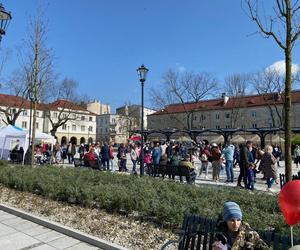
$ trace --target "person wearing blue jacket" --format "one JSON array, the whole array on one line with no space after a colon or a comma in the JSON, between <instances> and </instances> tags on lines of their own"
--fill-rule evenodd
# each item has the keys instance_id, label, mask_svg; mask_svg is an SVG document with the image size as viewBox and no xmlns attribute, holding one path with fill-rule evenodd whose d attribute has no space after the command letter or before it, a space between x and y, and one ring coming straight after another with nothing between
<instances>
[{"instance_id":1,"label":"person wearing blue jacket","mask_svg":"<svg viewBox=\"0 0 300 250\"><path fill-rule=\"evenodd\" d=\"M227 179L226 183L230 183L229 182L233 183L234 181L234 177L233 164L235 148L233 144L231 143L229 139L228 140L225 147L222 151L222 155L223 154L226 161L225 163L225 167L226 171Z\"/></svg>"}]
</instances>

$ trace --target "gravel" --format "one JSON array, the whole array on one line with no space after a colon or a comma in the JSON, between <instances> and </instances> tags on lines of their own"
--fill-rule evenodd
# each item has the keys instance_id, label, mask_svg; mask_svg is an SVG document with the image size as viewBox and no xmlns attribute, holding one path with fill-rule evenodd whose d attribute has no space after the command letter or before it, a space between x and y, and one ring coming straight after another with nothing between
<instances>
[{"instance_id":1,"label":"gravel","mask_svg":"<svg viewBox=\"0 0 300 250\"><path fill-rule=\"evenodd\" d=\"M22 192L7 188L0 185L0 190L1 194L0 199L0 203L12 206L35 215L43 217L69 227L79 230L97 237L120 245L130 249L144 250L159 249L167 241L171 239L176 239L177 237L171 230L162 228L149 222L143 222L132 217L124 216L116 214L111 214L99 209L93 209L50 200L44 197L25 192Z\"/></svg>"}]
</instances>

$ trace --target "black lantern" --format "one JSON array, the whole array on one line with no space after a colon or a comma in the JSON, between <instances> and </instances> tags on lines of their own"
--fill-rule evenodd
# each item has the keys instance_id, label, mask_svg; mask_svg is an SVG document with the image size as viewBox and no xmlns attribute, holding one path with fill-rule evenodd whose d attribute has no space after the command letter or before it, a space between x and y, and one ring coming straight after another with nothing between
<instances>
[{"instance_id":1,"label":"black lantern","mask_svg":"<svg viewBox=\"0 0 300 250\"><path fill-rule=\"evenodd\" d=\"M143 65L140 65L142 66L138 68L137 71L141 82L145 82L146 81L146 77L149 70Z\"/></svg>"},{"instance_id":2,"label":"black lantern","mask_svg":"<svg viewBox=\"0 0 300 250\"><path fill-rule=\"evenodd\" d=\"M6 30L10 21L12 18L11 13L6 11L2 5L1 3L0 6L0 42L2 38L2 36L6 34Z\"/></svg>"}]
</instances>

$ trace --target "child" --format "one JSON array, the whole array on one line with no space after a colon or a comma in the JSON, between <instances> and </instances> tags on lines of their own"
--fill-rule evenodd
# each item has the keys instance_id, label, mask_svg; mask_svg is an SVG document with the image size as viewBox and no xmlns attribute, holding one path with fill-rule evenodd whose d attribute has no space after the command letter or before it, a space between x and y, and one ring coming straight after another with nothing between
<instances>
[{"instance_id":1,"label":"child","mask_svg":"<svg viewBox=\"0 0 300 250\"><path fill-rule=\"evenodd\" d=\"M256 169L256 165L254 163L250 163L247 170L247 189L254 190L255 177L256 171L257 173Z\"/></svg>"}]
</instances>

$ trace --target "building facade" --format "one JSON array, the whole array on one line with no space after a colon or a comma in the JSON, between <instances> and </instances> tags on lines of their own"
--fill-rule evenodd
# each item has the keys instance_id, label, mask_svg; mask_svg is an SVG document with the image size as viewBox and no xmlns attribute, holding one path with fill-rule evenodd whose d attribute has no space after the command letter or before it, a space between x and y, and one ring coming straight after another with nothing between
<instances>
[{"instance_id":1,"label":"building facade","mask_svg":"<svg viewBox=\"0 0 300 250\"><path fill-rule=\"evenodd\" d=\"M65 100L60 100L49 104L37 104L35 129L38 131L50 134L54 124L56 124L60 121L67 121L57 128L55 135L57 138L58 142L63 144L71 141L76 144L96 141L96 114L86 110L79 105L73 103ZM0 126L6 126L8 122L3 110L7 110L12 113L22 110L15 122L15 126L30 130L30 115L32 118L32 110L30 107L30 101L24 100L20 97L0 94Z\"/></svg>"},{"instance_id":2,"label":"building facade","mask_svg":"<svg viewBox=\"0 0 300 250\"><path fill-rule=\"evenodd\" d=\"M283 127L284 116L283 105L283 95L276 93L270 93L272 94L242 96L230 98L225 96L219 99L205 100L195 103L175 104L170 105L163 109L155 113L148 116L148 129L158 129L174 128L182 130L197 129L209 129L232 128L258 128L279 127ZM292 91L292 127L300 127L300 91Z\"/></svg>"},{"instance_id":3,"label":"building facade","mask_svg":"<svg viewBox=\"0 0 300 250\"><path fill-rule=\"evenodd\" d=\"M107 104L104 104L97 100L95 100L88 102L86 105L86 109L89 111L98 115L106 114L110 114L111 112L111 106Z\"/></svg>"},{"instance_id":4,"label":"building facade","mask_svg":"<svg viewBox=\"0 0 300 250\"><path fill-rule=\"evenodd\" d=\"M126 143L129 137L128 121L129 121L126 116L124 116L116 114L105 114L97 116L97 130L96 128L97 138L95 139L101 143L105 142L115 144Z\"/></svg>"},{"instance_id":5,"label":"building facade","mask_svg":"<svg viewBox=\"0 0 300 250\"><path fill-rule=\"evenodd\" d=\"M116 109L116 114L122 115L126 117L130 117L131 119L132 126L132 130L139 129L140 129L141 123L141 119L142 109L141 105L126 105ZM144 112L143 116L144 124L144 129L147 129L148 127L148 123L147 116L152 114L156 112L157 111L149 108L145 108L144 106Z\"/></svg>"}]
</instances>

